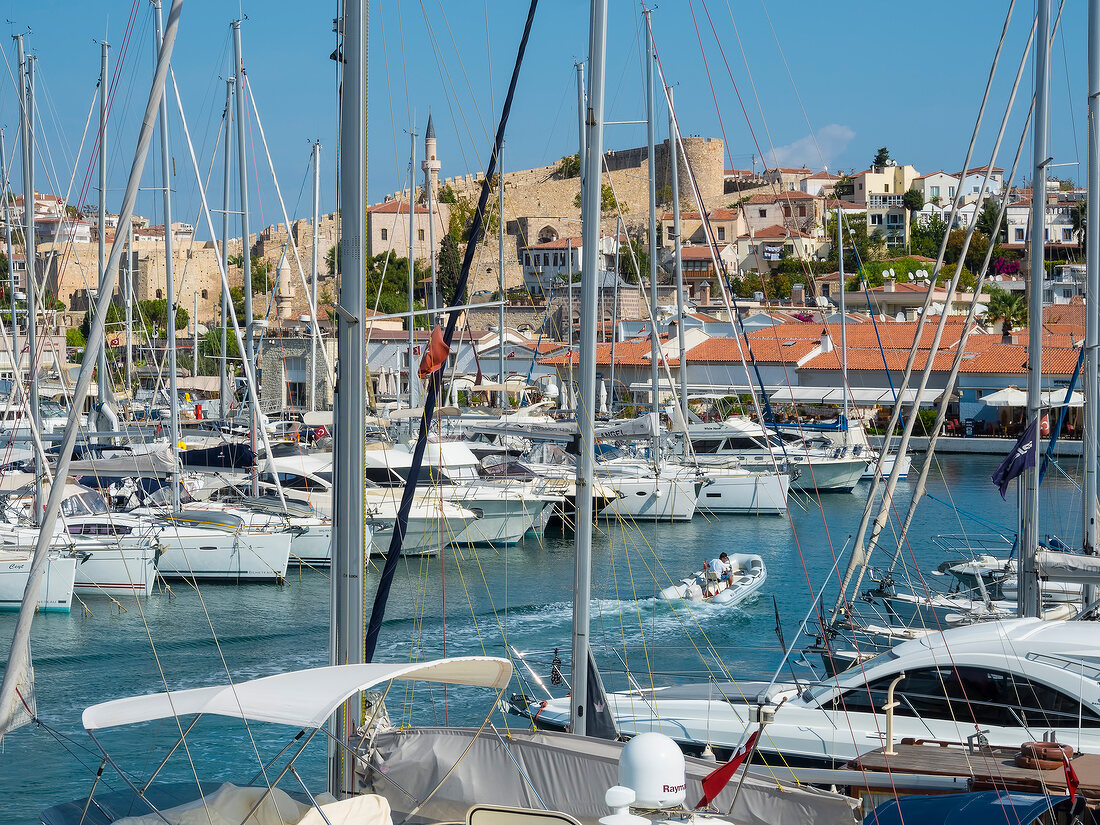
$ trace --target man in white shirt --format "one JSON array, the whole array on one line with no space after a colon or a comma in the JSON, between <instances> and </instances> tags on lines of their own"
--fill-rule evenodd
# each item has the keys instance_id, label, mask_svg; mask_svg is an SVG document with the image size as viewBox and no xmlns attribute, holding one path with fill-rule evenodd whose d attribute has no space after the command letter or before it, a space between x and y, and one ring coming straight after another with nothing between
<instances>
[{"instance_id":1,"label":"man in white shirt","mask_svg":"<svg viewBox=\"0 0 1100 825\"><path fill-rule=\"evenodd\" d=\"M732 566L729 561L727 553L723 552L716 558L711 560L709 564L710 571L716 575L719 581L725 579L732 580Z\"/></svg>"}]
</instances>

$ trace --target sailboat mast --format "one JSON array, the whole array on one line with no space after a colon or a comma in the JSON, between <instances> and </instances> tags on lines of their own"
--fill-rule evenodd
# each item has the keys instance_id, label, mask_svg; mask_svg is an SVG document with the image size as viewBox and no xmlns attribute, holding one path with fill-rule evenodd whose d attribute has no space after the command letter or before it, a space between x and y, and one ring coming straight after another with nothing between
<instances>
[{"instance_id":1,"label":"sailboat mast","mask_svg":"<svg viewBox=\"0 0 1100 825\"><path fill-rule=\"evenodd\" d=\"M409 341L408 364L409 400L410 409L417 405L414 389L414 368L415 330L414 301L415 278L414 273L415 192L416 188L415 179L415 143L417 135L416 131L410 130L410 180L409 203L408 252L408 304L409 318L408 323ZM410 433L413 426L413 419L409 418Z\"/></svg>"},{"instance_id":2,"label":"sailboat mast","mask_svg":"<svg viewBox=\"0 0 1100 825\"><path fill-rule=\"evenodd\" d=\"M365 659L364 616L362 577L369 550L365 543L364 466L364 411L366 407L366 361L364 319L366 311L364 278L367 181L367 0L346 2L343 23L339 158L340 225L339 305L348 311L337 316L338 356L334 425L334 492L331 597L331 664L361 664ZM353 794L355 761L339 743L347 743L363 721L362 702L358 695L350 697L336 713L332 729L334 742L329 745L328 789L337 798Z\"/></svg>"},{"instance_id":3,"label":"sailboat mast","mask_svg":"<svg viewBox=\"0 0 1100 825\"><path fill-rule=\"evenodd\" d=\"M499 301L498 310L498 382L502 388L499 393L499 407L502 411L507 405L508 398L507 393L503 388L505 380L504 363L504 345L505 313L504 304L505 296L504 273L504 231L505 227L503 211L504 205L503 158L504 145L502 141L498 159L498 254L499 284L498 297Z\"/></svg>"},{"instance_id":4,"label":"sailboat mast","mask_svg":"<svg viewBox=\"0 0 1100 825\"><path fill-rule=\"evenodd\" d=\"M613 282L612 322L610 330L609 383L609 397L608 402L610 415L614 418L615 384L615 348L618 324L618 305L620 273L620 245L618 241L622 234L622 219L620 215L616 223L616 236L614 272L615 276Z\"/></svg>"},{"instance_id":5,"label":"sailboat mast","mask_svg":"<svg viewBox=\"0 0 1100 825\"><path fill-rule=\"evenodd\" d=\"M1033 128L1033 165L1031 225L1028 367L1028 422L1037 421L1041 413L1041 394L1043 278L1045 271L1045 237L1046 167L1050 160L1048 153L1050 0L1038 0L1035 71L1035 114ZM1038 539L1039 481L1040 468L1039 453L1041 434L1037 424L1035 440L1031 447L1033 452L1032 465L1026 470L1021 505L1021 525L1019 551L1018 613L1022 616L1039 616L1040 600L1035 557Z\"/></svg>"},{"instance_id":6,"label":"sailboat mast","mask_svg":"<svg viewBox=\"0 0 1100 825\"><path fill-rule=\"evenodd\" d=\"M101 68L99 86L99 150L98 154L99 194L97 233L98 237L97 252L97 286L104 281L106 211L105 206L107 188L106 157L106 130L109 76L108 71L108 43L101 40ZM108 399L108 372L105 345L98 351L97 382L98 402L101 409ZM95 429L103 429L107 419L100 415Z\"/></svg>"},{"instance_id":7,"label":"sailboat mast","mask_svg":"<svg viewBox=\"0 0 1100 825\"><path fill-rule=\"evenodd\" d=\"M253 288L251 260L245 122L245 85L241 43L241 20L234 20L232 24L235 74L237 151L241 220L242 262L244 302L245 349L242 357L255 366L254 337L254 325L252 293ZM260 424L258 406L259 398L249 397L249 427L250 447L254 454L257 447L257 428ZM258 478L254 471L252 477L252 495L258 495Z\"/></svg>"},{"instance_id":8,"label":"sailboat mast","mask_svg":"<svg viewBox=\"0 0 1100 825\"><path fill-rule=\"evenodd\" d=\"M235 77L229 77L226 81L226 98L224 114L223 200L221 249L223 269L228 273L228 248L230 228L231 171L232 157L230 146L232 130L232 100L235 84ZM223 420L228 412L228 400L231 394L227 371L227 361L229 296L223 289L221 297L221 330L219 372L220 416Z\"/></svg>"},{"instance_id":9,"label":"sailboat mast","mask_svg":"<svg viewBox=\"0 0 1100 825\"><path fill-rule=\"evenodd\" d=\"M133 317L134 254L133 227L131 222L127 230L127 244L126 248L127 260L126 280L124 286L126 337L125 374L126 388L128 395L132 393ZM133 409L131 404L128 418L132 418Z\"/></svg>"},{"instance_id":10,"label":"sailboat mast","mask_svg":"<svg viewBox=\"0 0 1100 825\"><path fill-rule=\"evenodd\" d=\"M35 210L36 202L33 159L34 139L34 59L25 57L23 35L16 35L20 76L20 90L22 106L22 153L24 196L24 243L27 280L27 325L28 369L30 416L34 432L40 432L40 417L36 354L37 283L36 264ZM42 505L40 480L44 471L42 455L36 458L33 523L39 523Z\"/></svg>"},{"instance_id":11,"label":"sailboat mast","mask_svg":"<svg viewBox=\"0 0 1100 825\"><path fill-rule=\"evenodd\" d=\"M678 173L679 151L675 133L672 87L667 87L666 92L669 109L669 129L670 179L673 201L674 263L678 318L678 352L680 383L680 410L682 423L685 428L683 435L683 454L686 459L690 451L689 440L686 429L688 417L686 347L686 332L684 326L685 314L681 243L681 217L678 184ZM699 204L701 215L703 211L703 205Z\"/></svg>"},{"instance_id":12,"label":"sailboat mast","mask_svg":"<svg viewBox=\"0 0 1100 825\"><path fill-rule=\"evenodd\" d=\"M593 496L595 439L594 430L596 371L597 286L598 282L600 218L600 172L602 157L607 0L592 0L590 22L588 107L585 120L587 155L581 157L586 184L582 189L582 272L581 291L581 325L580 398L576 418L579 432L580 450L577 466L574 601L572 659L571 721L573 733L584 736L588 730L585 709L587 705L589 635L589 596L591 588L591 546L593 526Z\"/></svg>"},{"instance_id":13,"label":"sailboat mast","mask_svg":"<svg viewBox=\"0 0 1100 825\"><path fill-rule=\"evenodd\" d=\"M1088 555L1097 554L1097 482L1099 405L1098 376L1100 369L1100 314L1096 311L1100 296L1100 219L1086 222L1087 259L1086 288L1085 380L1086 402L1084 406L1083 439L1084 468L1083 485L1083 552ZM1089 114L1087 202L1086 214L1100 215L1100 6L1091 2L1088 13L1088 110ZM1086 585L1083 603L1087 605L1097 598L1095 585Z\"/></svg>"},{"instance_id":14,"label":"sailboat mast","mask_svg":"<svg viewBox=\"0 0 1100 825\"><path fill-rule=\"evenodd\" d=\"M838 205L836 212L839 286L839 307L841 319L841 354L842 376L843 416L842 428L844 443L848 443L848 417L849 413L848 368L846 341L846 317L845 282L843 232L843 227L841 207Z\"/></svg>"},{"instance_id":15,"label":"sailboat mast","mask_svg":"<svg viewBox=\"0 0 1100 825\"><path fill-rule=\"evenodd\" d=\"M21 355L18 340L18 319L16 293L16 283L14 261L14 252L11 229L11 192L6 153L5 135L4 130L0 128L0 166L3 176L3 191L4 205L3 212L5 228L6 253L8 260L8 268L9 294L11 310L12 345L13 361L12 367L16 382L21 380Z\"/></svg>"},{"instance_id":16,"label":"sailboat mast","mask_svg":"<svg viewBox=\"0 0 1100 825\"><path fill-rule=\"evenodd\" d=\"M656 197L655 124L654 46L649 27L650 10L644 10L647 22L646 63L646 111L647 133L649 202L649 268L650 302L652 410L659 418L659 392L658 381L659 341L657 327L658 294L657 289ZM659 458L659 436L654 436L651 443L652 460L656 464ZM672 146L675 138L670 136L670 158L675 162Z\"/></svg>"},{"instance_id":17,"label":"sailboat mast","mask_svg":"<svg viewBox=\"0 0 1100 825\"><path fill-rule=\"evenodd\" d=\"M166 367L169 383L169 435L174 468L178 463L178 456L180 436L178 407L176 341L175 327L176 301L173 266L173 250L169 145L167 96L161 96L159 116L164 231L166 311ZM153 0L156 47L159 53L162 44L163 30L161 0ZM174 475L171 481L172 496L171 500L173 512L179 511L180 501L178 477Z\"/></svg>"},{"instance_id":18,"label":"sailboat mast","mask_svg":"<svg viewBox=\"0 0 1100 825\"><path fill-rule=\"evenodd\" d=\"M319 166L321 145L319 140L313 144L312 155L313 175L312 236L311 287L310 293L311 311L311 323L315 331L311 339L309 408L311 412L316 411L317 367L317 337L316 330L318 330L317 309L319 233L320 185L320 171Z\"/></svg>"}]
</instances>

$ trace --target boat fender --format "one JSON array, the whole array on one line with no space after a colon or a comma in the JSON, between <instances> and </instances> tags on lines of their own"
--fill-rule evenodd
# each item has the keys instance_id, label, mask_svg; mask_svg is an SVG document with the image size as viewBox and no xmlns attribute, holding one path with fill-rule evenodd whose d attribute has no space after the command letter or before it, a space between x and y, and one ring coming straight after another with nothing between
<instances>
[{"instance_id":1,"label":"boat fender","mask_svg":"<svg viewBox=\"0 0 1100 825\"><path fill-rule=\"evenodd\" d=\"M541 701L538 709L532 718L532 721L537 721L541 713L547 706L548 702L545 700Z\"/></svg>"},{"instance_id":2,"label":"boat fender","mask_svg":"<svg viewBox=\"0 0 1100 825\"><path fill-rule=\"evenodd\" d=\"M1053 770L1063 767L1066 760L1072 757L1074 749L1070 746L1046 742L1026 742L1021 745L1020 751L1014 758L1014 764L1018 767L1043 771Z\"/></svg>"}]
</instances>

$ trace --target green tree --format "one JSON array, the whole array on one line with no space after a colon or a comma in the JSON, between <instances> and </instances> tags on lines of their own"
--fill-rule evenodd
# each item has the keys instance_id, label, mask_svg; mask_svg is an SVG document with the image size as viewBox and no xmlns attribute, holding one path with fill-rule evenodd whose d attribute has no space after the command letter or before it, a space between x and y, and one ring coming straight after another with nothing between
<instances>
[{"instance_id":1,"label":"green tree","mask_svg":"<svg viewBox=\"0 0 1100 825\"><path fill-rule=\"evenodd\" d=\"M871 164L872 167L883 167L891 160L891 156L887 147L883 146L878 149Z\"/></svg>"},{"instance_id":2,"label":"green tree","mask_svg":"<svg viewBox=\"0 0 1100 825\"><path fill-rule=\"evenodd\" d=\"M674 199L674 191L670 185L667 185L659 188L656 192L657 204L664 205L672 204ZM734 205L729 208L736 208Z\"/></svg>"},{"instance_id":3,"label":"green tree","mask_svg":"<svg viewBox=\"0 0 1100 825\"><path fill-rule=\"evenodd\" d=\"M842 217L845 232L844 237L844 260L846 273L857 273L861 263L866 264L882 255L885 250L883 238L867 232L867 219L865 215L846 215ZM837 238L836 215L828 215L826 219L826 236L831 239ZM831 252L830 259L834 271L837 267L837 253L835 247Z\"/></svg>"},{"instance_id":4,"label":"green tree","mask_svg":"<svg viewBox=\"0 0 1100 825\"><path fill-rule=\"evenodd\" d=\"M252 258L250 262L250 266L252 273L252 288L253 294L264 293L270 292L273 286L274 282L272 275L273 268L270 262L262 258Z\"/></svg>"},{"instance_id":5,"label":"green tree","mask_svg":"<svg viewBox=\"0 0 1100 825\"><path fill-rule=\"evenodd\" d=\"M989 301L982 319L987 323L1001 321L1002 338L1006 340L1010 337L1014 328L1023 326L1028 323L1028 309L1024 296L1018 293L1012 293L995 286L989 286L986 291L989 295Z\"/></svg>"},{"instance_id":6,"label":"green tree","mask_svg":"<svg viewBox=\"0 0 1100 825\"><path fill-rule=\"evenodd\" d=\"M910 221L914 213L919 211L925 206L925 200L923 195L918 189L912 188L903 195L902 202L903 206L910 212Z\"/></svg>"},{"instance_id":7,"label":"green tree","mask_svg":"<svg viewBox=\"0 0 1100 825\"><path fill-rule=\"evenodd\" d=\"M66 348L77 348L84 347L86 343L85 337L80 328L73 327L66 330Z\"/></svg>"},{"instance_id":8,"label":"green tree","mask_svg":"<svg viewBox=\"0 0 1100 825\"><path fill-rule=\"evenodd\" d=\"M987 238L995 238L995 246L1000 244L1003 227L998 227L998 218L1000 210L999 205L990 198L985 201L975 220L977 230L985 234Z\"/></svg>"},{"instance_id":9,"label":"green tree","mask_svg":"<svg viewBox=\"0 0 1100 825\"><path fill-rule=\"evenodd\" d=\"M440 241L440 248L437 258L437 283L439 291L439 299L446 303L457 297L455 293L461 271L462 257L458 240L453 234L449 233Z\"/></svg>"},{"instance_id":10,"label":"green tree","mask_svg":"<svg viewBox=\"0 0 1100 825\"><path fill-rule=\"evenodd\" d=\"M108 306L106 319L105 323L108 330L117 329L125 323L125 308L113 303ZM81 336L82 342L78 344L66 344L69 346L83 346L90 333L93 311L90 310L85 312L81 324L75 330Z\"/></svg>"},{"instance_id":11,"label":"green tree","mask_svg":"<svg viewBox=\"0 0 1100 825\"><path fill-rule=\"evenodd\" d=\"M616 198L613 190L611 186L606 184L601 187L601 213L616 212L621 208L622 211L628 211L629 207L625 202L619 202ZM581 192L574 197L574 205L578 208L582 207Z\"/></svg>"},{"instance_id":12,"label":"green tree","mask_svg":"<svg viewBox=\"0 0 1100 825\"><path fill-rule=\"evenodd\" d=\"M962 263L973 272L979 269L989 247L990 239L983 233L975 231L972 236L967 252L966 259ZM950 232L944 257L945 263L959 263L963 245L967 232L963 229L957 229Z\"/></svg>"},{"instance_id":13,"label":"green tree","mask_svg":"<svg viewBox=\"0 0 1100 825\"><path fill-rule=\"evenodd\" d=\"M568 179L580 177L580 163L578 154L572 155L563 157L560 161L557 172L559 177L563 179Z\"/></svg>"},{"instance_id":14,"label":"green tree","mask_svg":"<svg viewBox=\"0 0 1100 825\"><path fill-rule=\"evenodd\" d=\"M453 188L449 185L445 185L438 190L437 199L438 203L453 204L457 202L457 197Z\"/></svg>"},{"instance_id":15,"label":"green tree","mask_svg":"<svg viewBox=\"0 0 1100 825\"><path fill-rule=\"evenodd\" d=\"M340 242L330 248L326 253L324 258L327 274L330 276L335 276L337 263L340 253Z\"/></svg>"},{"instance_id":16,"label":"green tree","mask_svg":"<svg viewBox=\"0 0 1100 825\"><path fill-rule=\"evenodd\" d=\"M448 227L448 233L454 235L462 245L468 239L476 211L476 204L471 202L469 198L463 196L457 198L452 207ZM495 236L499 228L499 216L494 209L486 213L482 223L482 243L487 243L490 236Z\"/></svg>"},{"instance_id":17,"label":"green tree","mask_svg":"<svg viewBox=\"0 0 1100 825\"><path fill-rule=\"evenodd\" d=\"M937 257L942 240L948 229L947 224L939 214L934 214L926 220L920 220L911 226L910 235L910 250L912 254L933 258Z\"/></svg>"},{"instance_id":18,"label":"green tree","mask_svg":"<svg viewBox=\"0 0 1100 825\"><path fill-rule=\"evenodd\" d=\"M639 283L639 274L642 280L648 280L650 268L650 262L647 245L639 238L629 237L627 243L620 248L619 259L619 275L626 281L630 283Z\"/></svg>"},{"instance_id":19,"label":"green tree","mask_svg":"<svg viewBox=\"0 0 1100 825\"><path fill-rule=\"evenodd\" d=\"M1087 227L1087 201L1079 201L1071 210L1071 222L1073 235L1077 241L1079 250L1083 251L1085 246Z\"/></svg>"}]
</instances>

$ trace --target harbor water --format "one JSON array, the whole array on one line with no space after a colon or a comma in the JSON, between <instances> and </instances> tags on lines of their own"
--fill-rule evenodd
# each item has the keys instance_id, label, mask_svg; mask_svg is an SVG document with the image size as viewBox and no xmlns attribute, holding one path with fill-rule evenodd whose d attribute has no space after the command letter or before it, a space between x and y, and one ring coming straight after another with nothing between
<instances>
[{"instance_id":1,"label":"harbor water","mask_svg":"<svg viewBox=\"0 0 1100 825\"><path fill-rule=\"evenodd\" d=\"M783 658L774 618L778 609L785 643L792 645L818 591L825 585L824 605L831 607L866 498L866 481L852 494L792 497L790 517L705 516L680 524L601 522L593 544L593 646L608 689L628 687L627 670L640 685L719 678L770 679ZM66 614L36 616L32 634L39 725L29 725L5 737L0 793L5 822L30 823L49 805L87 796L102 756L80 726L81 711L88 705L123 696L237 681L329 662L329 571L294 570L284 585L210 585L195 589L181 582L142 601L94 599ZM400 661L458 654L509 655L508 645L524 654L534 673L548 685L556 648L568 680L573 570L572 537L548 534L509 548L447 549L442 559L405 559L399 566L376 659ZM943 534L988 535L998 528L1011 536L1017 519L1014 491L1003 502L989 478L1000 457L951 455L938 458L902 558L925 575L945 558L931 538ZM212 718L200 721L158 779L188 782L195 774L207 781L247 781L297 731ZM736 607L671 605L655 598L658 591L723 551L761 554L768 568L768 582L751 600ZM490 709L490 694L421 689L416 695L387 697L393 723L478 723ZM176 719L102 732L101 742L137 782L147 778L181 732ZM1041 537L1054 534L1073 547L1080 536L1079 458L1067 457L1049 469L1041 497ZM883 533L878 563L894 552L896 523L905 513L923 456L916 456L911 479L900 483L894 504L896 515ZM297 765L313 788L324 784L324 743L318 738ZM512 691L540 696L537 682L519 661ZM15 623L15 614L2 614L0 624L5 651ZM107 768L100 787L121 790L124 784ZM372 596L381 560L373 559L366 592ZM522 719L497 715L495 725L524 726Z\"/></svg>"}]
</instances>

